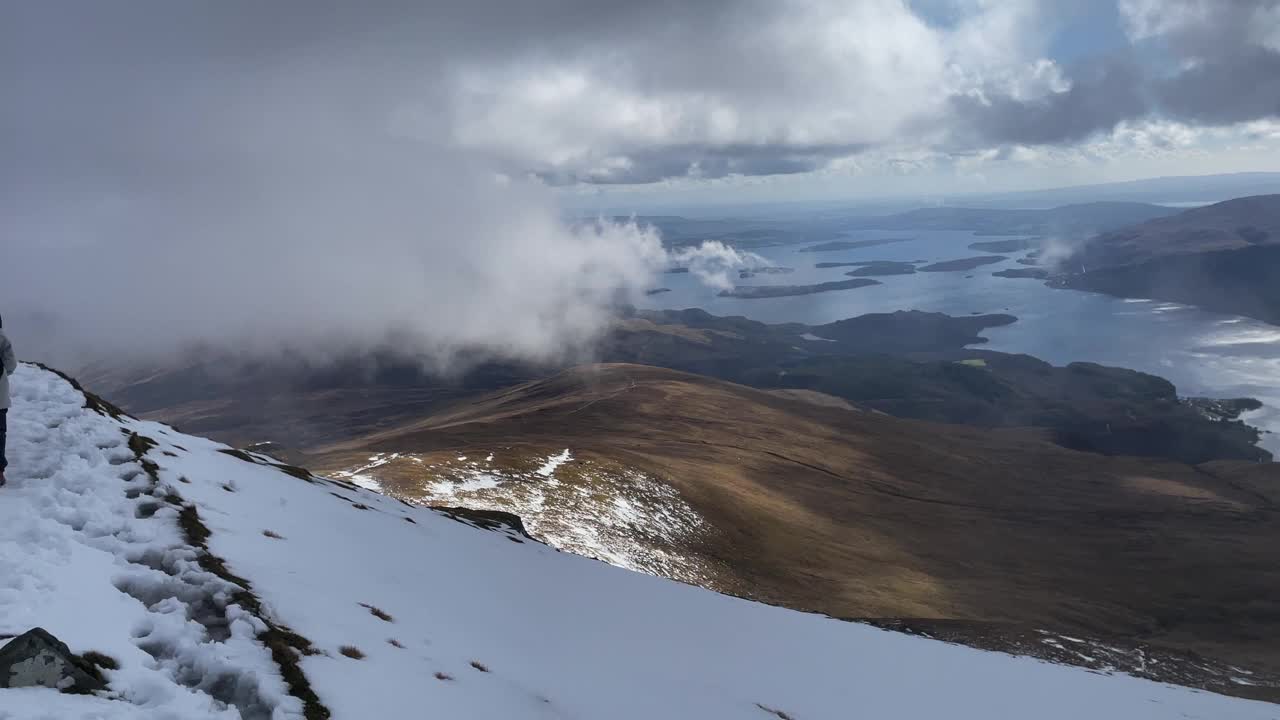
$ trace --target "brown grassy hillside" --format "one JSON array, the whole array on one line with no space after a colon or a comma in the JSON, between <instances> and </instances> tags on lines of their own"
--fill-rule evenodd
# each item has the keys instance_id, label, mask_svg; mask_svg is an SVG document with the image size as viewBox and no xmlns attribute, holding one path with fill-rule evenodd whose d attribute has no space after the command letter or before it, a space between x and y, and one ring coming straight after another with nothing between
<instances>
[{"instance_id":1,"label":"brown grassy hillside","mask_svg":"<svg viewBox=\"0 0 1280 720\"><path fill-rule=\"evenodd\" d=\"M771 602L843 617L948 619L1124 637L1267 668L1280 667L1280 650L1272 639L1280 626L1280 470L1274 465L1217 463L1196 467L1171 462L1078 453L1044 442L1036 432L984 430L919 422L841 407L815 394L785 396L678 372L634 365L596 365L509 389L408 424L328 448L321 466L342 467L371 452L405 452L428 458L514 447L535 455L570 447L578 461L621 464L671 484L711 528L685 550L715 572L708 585ZM413 490L417 469L390 466L386 472L391 491Z\"/></svg>"}]
</instances>

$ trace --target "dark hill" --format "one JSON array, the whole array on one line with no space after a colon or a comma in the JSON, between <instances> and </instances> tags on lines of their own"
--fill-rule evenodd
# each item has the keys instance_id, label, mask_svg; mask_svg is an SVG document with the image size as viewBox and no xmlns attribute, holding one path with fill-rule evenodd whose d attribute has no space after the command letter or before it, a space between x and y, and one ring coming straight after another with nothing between
<instances>
[{"instance_id":1,"label":"dark hill","mask_svg":"<svg viewBox=\"0 0 1280 720\"><path fill-rule=\"evenodd\" d=\"M1030 357L965 349L984 342L981 331L1017 321L1010 315L951 316L914 311L869 314L824 325L767 324L740 317L719 317L694 310L622 313L597 349L597 360L666 367L769 389L818 391L869 408L908 418L991 427L1039 427L1065 446L1097 452L1165 457L1191 462L1219 459L1267 459L1269 454L1255 446L1257 431L1241 423L1210 417L1179 399L1172 384L1147 374L1093 365L1056 367ZM392 427L492 390L546 377L559 369L487 362L457 376L441 377L427 372L413 359L386 352L315 367L300 363L242 364L231 358L133 373L86 374L90 381L127 410L240 445L270 440L303 450Z\"/></svg>"},{"instance_id":2,"label":"dark hill","mask_svg":"<svg viewBox=\"0 0 1280 720\"><path fill-rule=\"evenodd\" d=\"M1151 298L1188 303L1219 312L1245 315L1280 325L1280 194L1238 198L1096 237L1057 269L1062 273L1051 280L1054 285L1121 296Z\"/></svg>"}]
</instances>

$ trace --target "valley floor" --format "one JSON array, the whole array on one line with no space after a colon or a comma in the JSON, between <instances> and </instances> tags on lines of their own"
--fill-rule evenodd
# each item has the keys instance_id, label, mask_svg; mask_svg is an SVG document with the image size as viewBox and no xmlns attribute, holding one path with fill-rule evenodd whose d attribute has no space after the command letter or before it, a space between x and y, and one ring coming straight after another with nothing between
<instances>
[{"instance_id":1,"label":"valley floor","mask_svg":"<svg viewBox=\"0 0 1280 720\"><path fill-rule=\"evenodd\" d=\"M44 626L81 654L94 649L117 661L102 696L69 696L43 689L0 690L0 719L323 718L796 718L1125 718L1276 719L1277 706L981 651L743 601L561 553L500 528L488 530L339 481L328 480L156 424L113 415L53 373L24 365L14 379L9 484L0 494L0 637Z\"/></svg>"}]
</instances>

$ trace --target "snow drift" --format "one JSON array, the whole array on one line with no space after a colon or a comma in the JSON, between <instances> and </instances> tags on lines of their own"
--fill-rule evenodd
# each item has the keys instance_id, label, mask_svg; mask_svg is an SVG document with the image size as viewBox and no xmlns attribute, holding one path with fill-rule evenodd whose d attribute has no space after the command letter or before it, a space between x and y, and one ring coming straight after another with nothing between
<instances>
[{"instance_id":1,"label":"snow drift","mask_svg":"<svg viewBox=\"0 0 1280 720\"><path fill-rule=\"evenodd\" d=\"M14 378L9 487L0 492L0 637L43 625L79 652L96 651L115 659L106 694L73 697L42 689L0 690L0 718L273 718L760 718L1200 718L1206 720L1259 720L1276 717L1276 706L955 646L735 599L556 552L494 522L474 522L396 501L342 481L325 479L159 425L118 415L51 371L24 365Z\"/></svg>"}]
</instances>

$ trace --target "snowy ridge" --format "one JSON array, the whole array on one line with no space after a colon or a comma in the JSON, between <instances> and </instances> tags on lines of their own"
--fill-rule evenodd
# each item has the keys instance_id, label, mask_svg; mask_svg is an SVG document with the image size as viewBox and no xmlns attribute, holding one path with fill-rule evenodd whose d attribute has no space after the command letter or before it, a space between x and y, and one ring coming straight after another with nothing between
<instances>
[{"instance_id":1,"label":"snowy ridge","mask_svg":"<svg viewBox=\"0 0 1280 720\"><path fill-rule=\"evenodd\" d=\"M1275 720L1277 706L1010 657L757 604L630 572L496 532L486 532L343 482L318 479L159 425L90 412L81 393L52 373L24 366L14 378L10 486L0 491L0 634L12 634L40 624L80 652L98 650L118 660L105 696L64 696L48 690L0 690L0 718L166 719L324 717L302 700L262 639L267 625L290 628L309 644L310 654L294 656L323 709L336 718L560 718L571 719L974 718ZM233 582L210 570L212 557L251 586L254 602ZM193 539L189 521L196 512L207 534Z\"/></svg>"},{"instance_id":2,"label":"snowy ridge","mask_svg":"<svg viewBox=\"0 0 1280 720\"><path fill-rule=\"evenodd\" d=\"M0 634L11 636L40 625L72 641L74 650L104 652L122 666L111 675L113 703L91 699L71 699L36 690L6 690L0 700L0 718L74 717L71 706L92 717L116 718L120 707L138 706L136 717L271 717L301 717L301 702L289 696L270 654L255 637L265 629L261 621L228 602L238 588L199 566L198 551L186 542L177 522L178 509L152 493L153 480L130 446L130 428L113 419L84 409L85 397L54 374L22 367L13 379L14 406L10 414L10 478L0 508ZM14 706L48 714L14 714Z\"/></svg>"}]
</instances>

